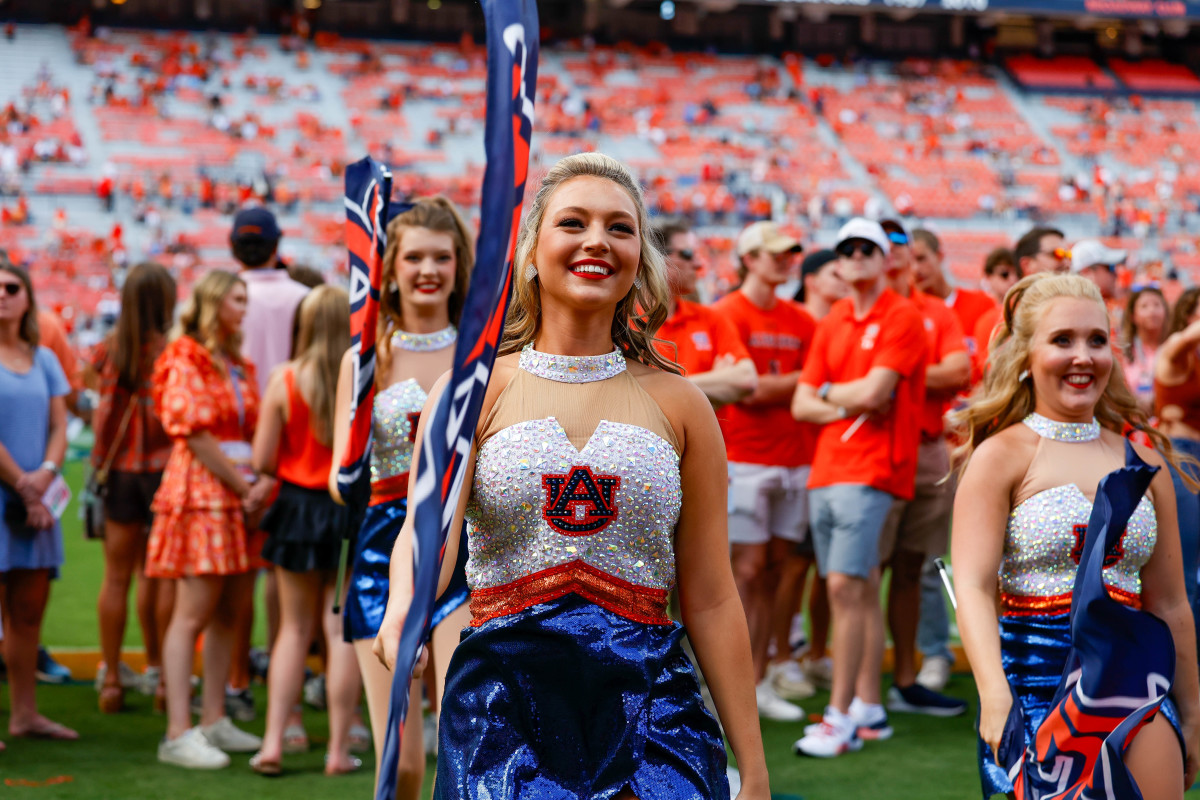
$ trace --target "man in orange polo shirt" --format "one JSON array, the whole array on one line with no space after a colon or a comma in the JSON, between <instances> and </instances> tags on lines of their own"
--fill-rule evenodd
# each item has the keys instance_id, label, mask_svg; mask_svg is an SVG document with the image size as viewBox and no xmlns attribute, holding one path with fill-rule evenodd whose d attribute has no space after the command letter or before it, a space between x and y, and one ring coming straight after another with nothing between
<instances>
[{"instance_id":1,"label":"man in orange polo shirt","mask_svg":"<svg viewBox=\"0 0 1200 800\"><path fill-rule=\"evenodd\" d=\"M786 641L777 650L780 662L768 665L767 653L772 631L772 618L779 580L787 561L796 557L795 546L807 535L807 476L813 448L812 427L795 422L788 411L792 394L811 342L816 323L800 305L776 295L776 289L793 275L799 242L781 233L772 222L756 222L745 229L736 242L743 284L713 306L714 310L733 323L755 364L759 382L754 394L723 409L722 428L727 449L730 476L729 529L734 576L747 616L757 683L756 694L760 716L779 721L800 721L804 711L780 697L778 685L785 682L794 698L813 692L796 663L790 660Z\"/></svg>"},{"instance_id":2,"label":"man in orange polo shirt","mask_svg":"<svg viewBox=\"0 0 1200 800\"><path fill-rule=\"evenodd\" d=\"M979 349L973 337L979 318L993 309L996 305L992 298L983 291L953 286L946 277L943 267L944 258L940 241L934 232L919 228L912 232L912 244L913 270L916 288L922 293L942 299L958 318L961 330L967 338L966 343L971 358Z\"/></svg>"},{"instance_id":3,"label":"man in orange polo shirt","mask_svg":"<svg viewBox=\"0 0 1200 800\"><path fill-rule=\"evenodd\" d=\"M879 600L879 544L883 527L894 501L913 499L920 429L911 422L919 417L924 397L924 373L927 345L923 321L913 305L886 287L883 274L890 241L878 223L858 217L847 222L838 233L839 274L852 290L820 323L791 405L794 418L822 426L809 479L810 517L820 572L827 577L833 624L834 665L831 697L822 722L809 728L795 746L798 753L824 758L861 748L860 727L886 732L888 718L881 703L879 682L859 683L860 674L879 674L881 668L882 616Z\"/></svg>"},{"instance_id":4,"label":"man in orange polo shirt","mask_svg":"<svg viewBox=\"0 0 1200 800\"><path fill-rule=\"evenodd\" d=\"M743 399L757 388L758 381L755 366L733 325L710 308L687 299L695 294L698 274L702 266L698 239L685 222L672 220L658 223L654 228L666 256L669 282L673 294L670 315L658 331L655 346L664 357L675 360L689 379L703 391L715 408Z\"/></svg>"},{"instance_id":5,"label":"man in orange polo shirt","mask_svg":"<svg viewBox=\"0 0 1200 800\"><path fill-rule=\"evenodd\" d=\"M945 696L917 682L916 651L919 622L924 653L945 657L948 653L949 632L939 578L931 560L947 552L954 493L954 481L946 479L950 472L949 448L944 433L944 414L959 392L967 389L972 369L958 319L942 300L914 289L908 238L902 226L893 221L884 221L882 225L892 243L886 271L887 286L900 295L908 298L921 315L930 352L925 372L925 399L920 418L920 440L913 500L894 504L883 532L880 551L881 563L891 567L887 614L894 650L893 686L888 690L888 710L937 716L955 716L965 712L965 702ZM931 602L941 606L925 611L923 571L927 564L934 584ZM866 674L860 680L878 682L881 676Z\"/></svg>"}]
</instances>

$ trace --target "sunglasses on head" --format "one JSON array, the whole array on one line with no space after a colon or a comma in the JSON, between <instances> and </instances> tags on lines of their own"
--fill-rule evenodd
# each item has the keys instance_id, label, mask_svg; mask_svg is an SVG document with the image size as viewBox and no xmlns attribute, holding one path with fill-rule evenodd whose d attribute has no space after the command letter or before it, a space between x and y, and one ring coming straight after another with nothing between
<instances>
[{"instance_id":1,"label":"sunglasses on head","mask_svg":"<svg viewBox=\"0 0 1200 800\"><path fill-rule=\"evenodd\" d=\"M905 234L898 232L890 232L887 234L890 242L897 245L903 246L909 244L909 239Z\"/></svg>"},{"instance_id":2,"label":"sunglasses on head","mask_svg":"<svg viewBox=\"0 0 1200 800\"><path fill-rule=\"evenodd\" d=\"M837 254L845 258L852 258L856 252L860 253L865 257L872 257L880 248L873 242L862 240L851 240L838 245L836 249Z\"/></svg>"},{"instance_id":3,"label":"sunglasses on head","mask_svg":"<svg viewBox=\"0 0 1200 800\"><path fill-rule=\"evenodd\" d=\"M1065 260L1070 259L1072 254L1070 250L1060 247L1045 251L1040 251L1040 254L1049 255L1054 257L1059 260Z\"/></svg>"},{"instance_id":4,"label":"sunglasses on head","mask_svg":"<svg viewBox=\"0 0 1200 800\"><path fill-rule=\"evenodd\" d=\"M681 259L687 261L693 261L695 258L695 251L688 249L676 249L669 252L677 256Z\"/></svg>"},{"instance_id":5,"label":"sunglasses on head","mask_svg":"<svg viewBox=\"0 0 1200 800\"><path fill-rule=\"evenodd\" d=\"M1147 289L1161 290L1159 282L1154 280L1146 282L1135 283L1130 286L1130 292L1138 292Z\"/></svg>"},{"instance_id":6,"label":"sunglasses on head","mask_svg":"<svg viewBox=\"0 0 1200 800\"><path fill-rule=\"evenodd\" d=\"M0 286L7 295L14 296L20 292L22 285L18 282L5 282L0 284Z\"/></svg>"}]
</instances>

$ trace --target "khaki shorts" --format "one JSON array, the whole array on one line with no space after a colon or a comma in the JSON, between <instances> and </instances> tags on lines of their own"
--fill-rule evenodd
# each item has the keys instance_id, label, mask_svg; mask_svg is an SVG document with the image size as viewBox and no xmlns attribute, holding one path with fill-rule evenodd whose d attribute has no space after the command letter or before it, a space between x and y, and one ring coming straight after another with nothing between
<instances>
[{"instance_id":1,"label":"khaki shorts","mask_svg":"<svg viewBox=\"0 0 1200 800\"><path fill-rule=\"evenodd\" d=\"M943 438L932 442L922 442L919 446L914 498L909 501L897 500L891 509L880 537L880 563L887 564L898 551L940 556L947 552L955 488L954 476L947 478L950 469L948 445Z\"/></svg>"},{"instance_id":2,"label":"khaki shorts","mask_svg":"<svg viewBox=\"0 0 1200 800\"><path fill-rule=\"evenodd\" d=\"M792 468L730 462L729 467L729 541L734 544L765 544L773 537L795 542L801 542L807 534L808 520L808 497L807 484L810 466Z\"/></svg>"}]
</instances>

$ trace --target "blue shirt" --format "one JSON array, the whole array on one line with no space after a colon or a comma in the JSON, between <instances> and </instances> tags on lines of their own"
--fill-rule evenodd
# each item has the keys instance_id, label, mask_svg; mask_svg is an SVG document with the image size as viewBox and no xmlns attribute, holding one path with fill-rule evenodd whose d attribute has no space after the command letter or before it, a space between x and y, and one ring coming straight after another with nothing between
<instances>
[{"instance_id":1,"label":"blue shirt","mask_svg":"<svg viewBox=\"0 0 1200 800\"><path fill-rule=\"evenodd\" d=\"M68 395L70 387L56 356L49 348L39 347L35 354L33 367L27 373L17 373L0 364L0 442L23 471L32 471L44 462L48 438L51 398ZM0 574L15 569L49 569L55 578L63 561L61 528L57 520L51 529L40 531L10 531L0 515ZM0 512L10 503L21 503L12 488L0 485Z\"/></svg>"},{"instance_id":2,"label":"blue shirt","mask_svg":"<svg viewBox=\"0 0 1200 800\"><path fill-rule=\"evenodd\" d=\"M23 374L12 371L0 364L0 442L24 472L34 470L45 460L50 413L50 398L69 394L70 388L64 373L54 353L46 347L39 347L36 352L32 369Z\"/></svg>"}]
</instances>

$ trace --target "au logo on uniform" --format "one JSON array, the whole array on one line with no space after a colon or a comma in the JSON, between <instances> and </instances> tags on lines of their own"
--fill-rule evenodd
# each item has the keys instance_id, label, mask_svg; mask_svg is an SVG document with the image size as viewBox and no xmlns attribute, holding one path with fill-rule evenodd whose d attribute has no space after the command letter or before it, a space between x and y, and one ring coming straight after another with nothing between
<instances>
[{"instance_id":1,"label":"au logo on uniform","mask_svg":"<svg viewBox=\"0 0 1200 800\"><path fill-rule=\"evenodd\" d=\"M547 500L543 508L543 516L550 526L561 533L573 536L592 534L602 531L617 517L615 496L620 487L621 476L592 473L591 467L575 466L565 475L543 475L542 482L547 494Z\"/></svg>"}]
</instances>

